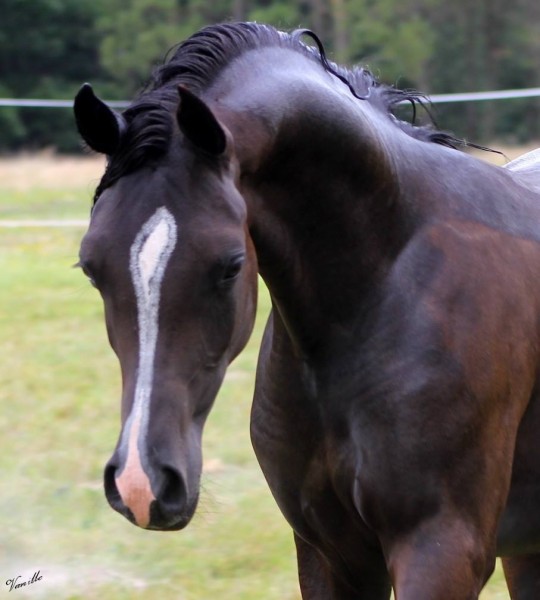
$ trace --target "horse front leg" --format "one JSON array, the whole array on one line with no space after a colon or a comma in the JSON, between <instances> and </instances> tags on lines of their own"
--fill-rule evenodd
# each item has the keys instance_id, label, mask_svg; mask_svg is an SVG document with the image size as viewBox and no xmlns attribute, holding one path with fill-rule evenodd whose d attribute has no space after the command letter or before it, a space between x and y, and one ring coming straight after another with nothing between
<instances>
[{"instance_id":1,"label":"horse front leg","mask_svg":"<svg viewBox=\"0 0 540 600\"><path fill-rule=\"evenodd\" d=\"M477 600L482 589L495 567L495 549L493 544L486 544L484 536L468 523L458 517L447 515L439 515L422 524L415 530L397 543L392 544L388 551L388 564L395 592L396 600Z\"/></svg>"},{"instance_id":2,"label":"horse front leg","mask_svg":"<svg viewBox=\"0 0 540 600\"><path fill-rule=\"evenodd\" d=\"M540 596L540 554L515 557L504 557L501 559L505 576L511 599L514 600L537 600Z\"/></svg>"},{"instance_id":3,"label":"horse front leg","mask_svg":"<svg viewBox=\"0 0 540 600\"><path fill-rule=\"evenodd\" d=\"M317 549L294 533L296 547L300 588L303 600L390 600L391 588L390 580L387 574L382 556L380 558L380 566L376 570L366 564L365 573L361 574L359 578L360 583L355 583L354 588L338 577L332 570L330 566Z\"/></svg>"}]
</instances>

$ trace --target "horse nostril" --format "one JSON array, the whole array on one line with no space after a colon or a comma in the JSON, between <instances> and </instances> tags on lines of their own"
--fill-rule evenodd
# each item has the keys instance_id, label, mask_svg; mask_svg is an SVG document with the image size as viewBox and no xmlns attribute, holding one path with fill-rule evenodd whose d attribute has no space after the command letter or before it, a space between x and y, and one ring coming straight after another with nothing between
<instances>
[{"instance_id":1,"label":"horse nostril","mask_svg":"<svg viewBox=\"0 0 540 600\"><path fill-rule=\"evenodd\" d=\"M165 467L162 469L163 481L160 492L158 496L159 501L166 509L173 510L183 509L186 501L186 488L182 477L177 470L169 467Z\"/></svg>"},{"instance_id":2,"label":"horse nostril","mask_svg":"<svg viewBox=\"0 0 540 600\"><path fill-rule=\"evenodd\" d=\"M181 529L187 525L191 518L195 509L196 502L189 503L188 498L188 491L183 477L177 469L170 467L162 467L160 471L160 481L159 492L157 495L156 502L152 504L151 516L152 514L151 528L163 530L176 530Z\"/></svg>"},{"instance_id":3,"label":"horse nostril","mask_svg":"<svg viewBox=\"0 0 540 600\"><path fill-rule=\"evenodd\" d=\"M104 474L104 485L106 498L111 506L117 511L123 504L116 482L117 467L113 464L108 464L105 469Z\"/></svg>"}]
</instances>

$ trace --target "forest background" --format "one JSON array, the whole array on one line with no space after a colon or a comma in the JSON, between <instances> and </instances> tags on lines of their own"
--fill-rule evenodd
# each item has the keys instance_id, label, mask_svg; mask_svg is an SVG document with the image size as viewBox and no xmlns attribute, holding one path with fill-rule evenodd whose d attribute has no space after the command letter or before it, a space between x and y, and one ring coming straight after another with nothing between
<instances>
[{"instance_id":1,"label":"forest background","mask_svg":"<svg viewBox=\"0 0 540 600\"><path fill-rule=\"evenodd\" d=\"M0 98L72 99L82 82L91 81L100 96L110 100L131 98L149 77L152 67L162 61L168 49L207 24L230 20L257 20L288 30L301 26L313 29L322 38L330 58L338 63L366 65L383 82L402 88L413 88L429 94L535 87L540 86L540 2L533 0L320 0L2 0L0 27ZM540 136L540 98L510 100L437 105L435 111L438 125L472 141L486 143L495 140L522 144ZM70 109L0 107L0 152L52 148L66 153L80 150Z\"/></svg>"}]
</instances>

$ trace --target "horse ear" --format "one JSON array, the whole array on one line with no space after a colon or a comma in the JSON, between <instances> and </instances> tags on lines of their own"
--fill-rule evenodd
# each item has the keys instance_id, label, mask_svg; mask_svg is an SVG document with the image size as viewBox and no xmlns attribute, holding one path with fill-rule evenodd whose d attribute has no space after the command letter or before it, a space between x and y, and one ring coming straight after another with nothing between
<instances>
[{"instance_id":1,"label":"horse ear","mask_svg":"<svg viewBox=\"0 0 540 600\"><path fill-rule=\"evenodd\" d=\"M177 112L177 117L179 128L189 141L193 143L196 147L210 154L217 156L225 152L227 144L227 139L225 131L211 110L203 101L184 86L179 86L180 103Z\"/></svg>"},{"instance_id":2,"label":"horse ear","mask_svg":"<svg viewBox=\"0 0 540 600\"><path fill-rule=\"evenodd\" d=\"M126 123L122 116L111 109L95 95L90 84L85 83L76 95L74 103L74 111L77 128L81 136L88 145L97 152L111 155L117 150L123 133L126 128Z\"/></svg>"}]
</instances>

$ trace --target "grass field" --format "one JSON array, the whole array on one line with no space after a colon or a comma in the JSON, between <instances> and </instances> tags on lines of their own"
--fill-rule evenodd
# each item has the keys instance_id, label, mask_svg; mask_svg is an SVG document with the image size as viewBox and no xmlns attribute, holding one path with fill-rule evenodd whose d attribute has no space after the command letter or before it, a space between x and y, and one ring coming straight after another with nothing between
<instances>
[{"instance_id":1,"label":"grass field","mask_svg":"<svg viewBox=\"0 0 540 600\"><path fill-rule=\"evenodd\" d=\"M170 534L145 532L132 526L108 507L101 488L102 470L115 445L119 427L120 376L116 360L107 343L100 299L78 270L73 269L83 228L0 228L0 475L0 595L10 593L5 581L21 576L19 582L29 580L39 569L42 579L23 589L14 590L13 597L108 600L142 598L197 600L297 600L299 596L291 533L273 502L256 462L249 442L248 423L256 354L269 299L262 294L256 330L246 350L231 367L205 430L203 488L200 506L193 523L184 531ZM98 159L69 159L43 155L0 160L0 220L86 218L91 195L103 165ZM482 595L482 600L508 599L499 569Z\"/></svg>"}]
</instances>

